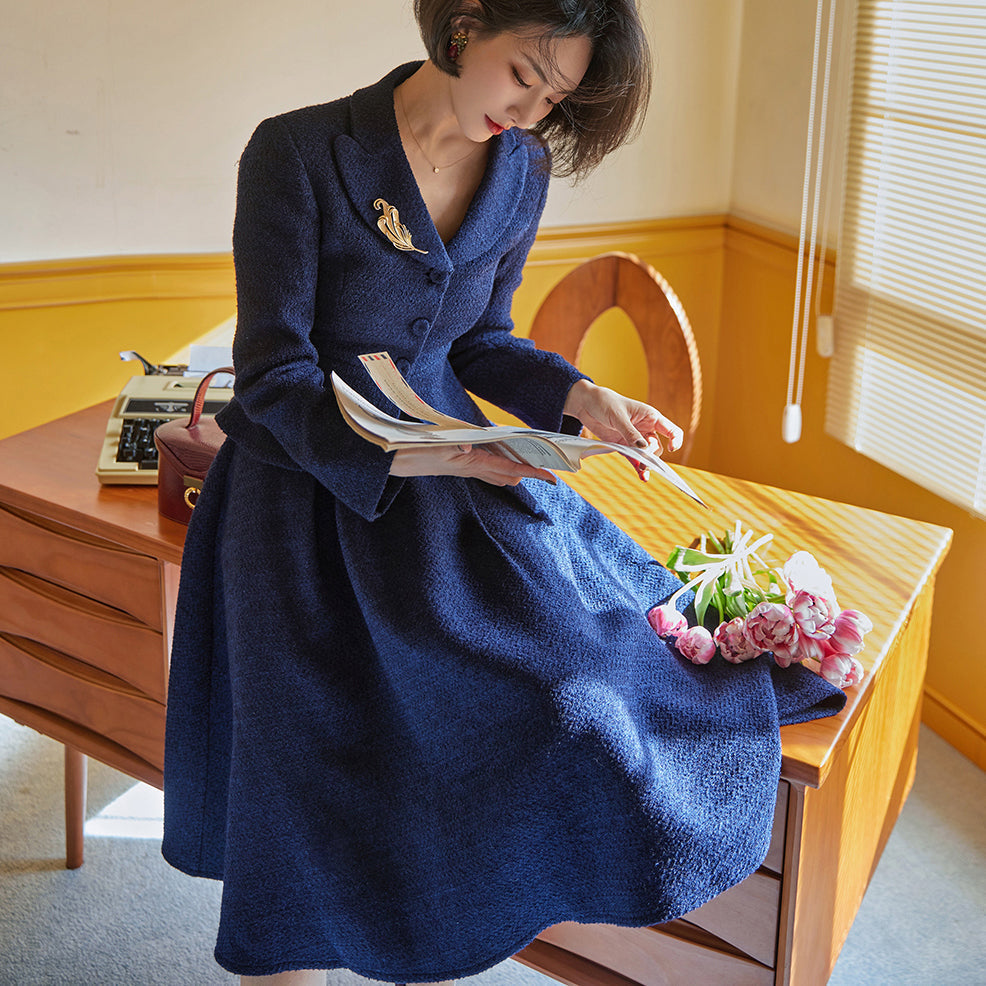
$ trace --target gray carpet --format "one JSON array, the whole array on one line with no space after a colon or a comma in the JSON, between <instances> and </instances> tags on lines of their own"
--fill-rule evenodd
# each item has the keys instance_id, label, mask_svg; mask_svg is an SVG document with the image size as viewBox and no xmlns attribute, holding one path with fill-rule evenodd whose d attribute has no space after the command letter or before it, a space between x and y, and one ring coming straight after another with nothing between
<instances>
[{"instance_id":1,"label":"gray carpet","mask_svg":"<svg viewBox=\"0 0 986 986\"><path fill-rule=\"evenodd\" d=\"M237 982L215 965L211 957L219 895L217 884L188 878L170 869L160 857L160 795L101 764L91 761L85 866L75 871L65 871L62 813L62 747L0 716L0 985L7 986L201 986ZM916 785L885 851L829 985L980 986L986 982L986 775L928 730L922 730ZM550 986L553 982L511 961L463 982L470 986ZM365 986L365 981L347 972L329 973L329 986Z\"/></svg>"}]
</instances>

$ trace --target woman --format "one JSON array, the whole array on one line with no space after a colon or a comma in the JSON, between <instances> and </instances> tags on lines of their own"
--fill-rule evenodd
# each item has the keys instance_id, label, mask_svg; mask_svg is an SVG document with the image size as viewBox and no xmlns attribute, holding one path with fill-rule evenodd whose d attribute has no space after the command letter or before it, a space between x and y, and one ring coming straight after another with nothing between
<instances>
[{"instance_id":1,"label":"woman","mask_svg":"<svg viewBox=\"0 0 986 986\"><path fill-rule=\"evenodd\" d=\"M357 356L387 350L426 402L453 416L485 424L470 391L543 429L590 430L603 438L641 445L657 435L676 448L682 433L655 409L595 385L563 360L511 335L510 304L545 201L551 146L556 172L582 176L631 135L647 100L649 55L634 0L416 0L415 11L430 56L345 99L267 120L259 126L241 158L234 241L238 299L235 396L219 419L228 436L198 501L186 544L172 662L166 764L166 857L185 872L225 881L216 959L246 981L317 982L326 968L344 967L382 981L431 982L476 973L516 952L548 925L568 919L644 926L682 914L748 875L766 853L779 766L777 722L829 713L835 691L818 679L779 705L764 661L720 672L684 664L649 629L644 613L679 586L666 570L550 474L478 448L384 451L358 437L342 420L326 378L333 369L375 403L382 403Z\"/></svg>"}]
</instances>

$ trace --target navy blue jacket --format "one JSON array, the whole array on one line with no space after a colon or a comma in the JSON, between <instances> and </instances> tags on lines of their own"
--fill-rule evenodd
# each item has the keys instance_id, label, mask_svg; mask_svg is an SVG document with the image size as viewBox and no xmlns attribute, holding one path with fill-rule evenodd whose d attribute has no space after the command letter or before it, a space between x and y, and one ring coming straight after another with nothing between
<instances>
[{"instance_id":1,"label":"navy blue jacket","mask_svg":"<svg viewBox=\"0 0 986 986\"><path fill-rule=\"evenodd\" d=\"M546 152L530 137L511 129L493 140L487 172L463 224L446 247L429 216L401 146L393 108L393 88L418 66L401 66L379 84L334 103L302 109L260 124L242 157L234 241L238 307L235 346L236 398L218 420L229 435L271 463L307 470L354 511L369 519L384 511L403 481L387 477L392 456L367 446L342 420L327 380L331 369L391 413L358 361L358 354L387 350L424 400L453 416L486 423L465 388L538 427L559 431L567 389L582 375L559 357L512 335L511 302L544 205L548 182ZM381 199L396 209L417 250L399 251L378 226Z\"/></svg>"}]
</instances>

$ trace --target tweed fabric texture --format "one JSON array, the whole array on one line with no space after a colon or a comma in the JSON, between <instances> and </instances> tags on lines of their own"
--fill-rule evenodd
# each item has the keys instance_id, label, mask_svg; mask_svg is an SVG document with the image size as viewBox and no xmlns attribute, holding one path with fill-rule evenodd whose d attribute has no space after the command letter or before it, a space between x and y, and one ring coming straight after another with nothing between
<instances>
[{"instance_id":1,"label":"tweed fabric texture","mask_svg":"<svg viewBox=\"0 0 986 986\"><path fill-rule=\"evenodd\" d=\"M387 348L428 403L457 416L484 421L467 390L489 398L538 427L577 427L560 413L577 370L511 335L510 303L541 213L547 182L536 143L509 131L493 141L487 174L459 233L445 247L431 223L401 149L393 109L393 87L417 67L409 64L350 98L264 121L241 158L234 246L237 275L236 395L220 419L228 435L201 492L187 535L172 656L165 769L165 857L185 872L224 881L216 959L231 972L259 976L289 969L346 967L371 978L405 982L462 978L503 960L560 920L644 926L684 914L750 874L766 855L780 766L779 724L837 712L845 696L819 678L795 668L778 675L768 660L697 668L678 658L648 627L645 611L668 598L680 582L565 484L526 483L505 490L464 478L389 478L390 456L355 436L341 420L325 378L331 369L379 402L355 356ZM378 230L373 202L381 197L397 208L423 254L398 252Z\"/></svg>"}]
</instances>

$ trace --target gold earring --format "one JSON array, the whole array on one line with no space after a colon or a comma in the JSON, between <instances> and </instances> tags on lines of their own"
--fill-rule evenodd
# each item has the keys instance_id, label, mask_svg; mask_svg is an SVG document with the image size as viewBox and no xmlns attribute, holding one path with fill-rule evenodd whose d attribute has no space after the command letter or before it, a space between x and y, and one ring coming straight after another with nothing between
<instances>
[{"instance_id":1,"label":"gold earring","mask_svg":"<svg viewBox=\"0 0 986 986\"><path fill-rule=\"evenodd\" d=\"M448 58L454 62L468 43L468 35L460 29L452 34L446 53Z\"/></svg>"}]
</instances>

